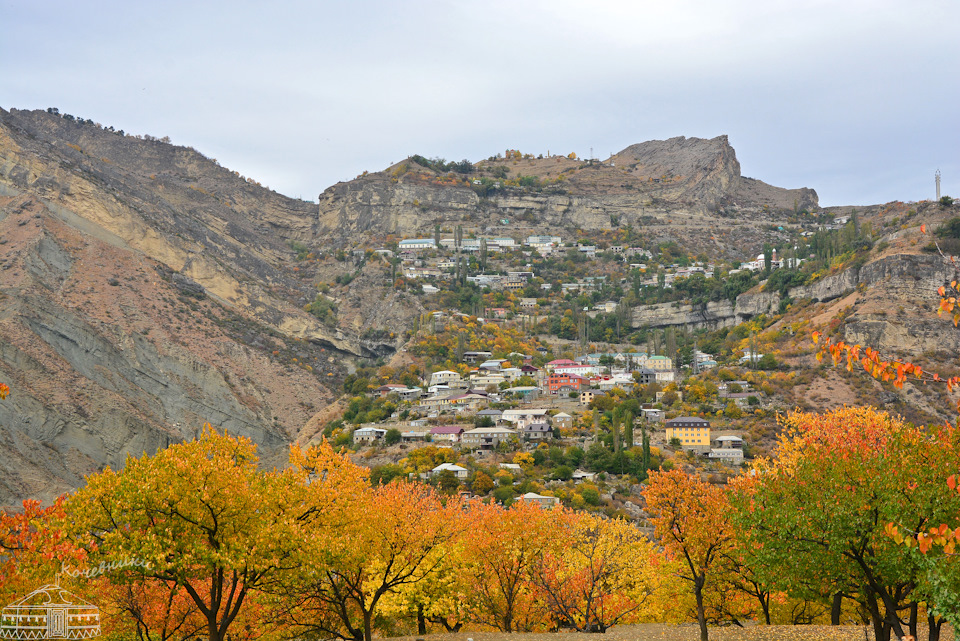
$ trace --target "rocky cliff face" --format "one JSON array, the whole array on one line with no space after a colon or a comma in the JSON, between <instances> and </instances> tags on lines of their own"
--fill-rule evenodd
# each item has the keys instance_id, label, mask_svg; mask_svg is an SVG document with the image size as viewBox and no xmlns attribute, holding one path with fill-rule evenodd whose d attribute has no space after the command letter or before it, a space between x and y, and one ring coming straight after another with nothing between
<instances>
[{"instance_id":1,"label":"rocky cliff face","mask_svg":"<svg viewBox=\"0 0 960 641\"><path fill-rule=\"evenodd\" d=\"M482 161L470 175L444 175L408 160L386 170L330 187L320 197L318 231L336 237L345 244L359 234L413 236L432 233L436 224L458 223L473 231L502 231L513 235L547 229L588 230L610 229L611 225L629 225L667 234L678 226L689 226L705 239L716 232L718 224L728 228L738 221L775 220L778 212L817 207L817 194L811 189L783 190L740 175L740 165L725 135L711 140L682 137L633 145L603 162L587 162L560 157ZM523 185L523 177L537 177L536 181ZM502 221L509 221L507 230L501 227Z\"/></svg>"},{"instance_id":2,"label":"rocky cliff face","mask_svg":"<svg viewBox=\"0 0 960 641\"><path fill-rule=\"evenodd\" d=\"M287 198L251 183L188 148L118 135L89 124L81 124L42 112L0 111L0 184L9 195L28 194L40 200L54 216L99 240L153 258L200 285L208 295L277 329L291 327L298 338L312 340L355 355L373 355L382 349L329 329L289 302L305 296L312 301L311 284L290 276L291 241L323 243L324 239L316 235L314 207L309 203Z\"/></svg>"},{"instance_id":3,"label":"rocky cliff face","mask_svg":"<svg viewBox=\"0 0 960 641\"><path fill-rule=\"evenodd\" d=\"M844 341L854 344L868 345L889 354L912 355L934 352L956 353L960 346L960 335L950 330L931 308L932 302L939 300L937 289L957 277L957 270L950 261L933 254L891 254L868 263L859 268L851 268L825 277L812 284L789 289L788 296L795 300L807 299L817 302L828 302L860 291L859 299L851 302L852 309L844 324ZM671 303L635 307L632 311L632 326L636 328L682 326L711 329L734 326L760 314L778 313L781 297L777 292L751 291L738 296L735 305L726 301L712 302L705 306Z\"/></svg>"},{"instance_id":4,"label":"rocky cliff face","mask_svg":"<svg viewBox=\"0 0 960 641\"><path fill-rule=\"evenodd\" d=\"M49 498L79 484L83 475L195 434L205 421L258 442L266 459L282 452L320 408L335 397L333 388L346 372L345 357L387 355L394 346L360 339L363 319L351 319L352 326L328 327L302 309L316 294L314 275L297 261L292 243L303 243L319 251L326 243L316 232L316 206L275 194L223 168L191 149L114 133L95 125L43 112L0 111L0 377L13 391L0 405L0 506L27 497Z\"/></svg>"},{"instance_id":5,"label":"rocky cliff face","mask_svg":"<svg viewBox=\"0 0 960 641\"><path fill-rule=\"evenodd\" d=\"M632 315L632 326L636 328L645 327L667 327L684 326L694 329L707 329L711 330L736 324L736 316L735 305L728 301L719 301L696 306L682 303L664 303L653 305L645 305L634 308Z\"/></svg>"},{"instance_id":6,"label":"rocky cliff face","mask_svg":"<svg viewBox=\"0 0 960 641\"><path fill-rule=\"evenodd\" d=\"M325 378L343 376L341 360L318 344L294 340L237 313L203 293L198 285L143 254L99 240L67 224L31 196L0 197L0 379L11 385L12 393L0 406L0 506L29 496L48 498L77 485L85 474L122 463L127 455L137 455L197 434L205 421L256 441L267 459L280 454L319 407L334 397Z\"/></svg>"}]
</instances>

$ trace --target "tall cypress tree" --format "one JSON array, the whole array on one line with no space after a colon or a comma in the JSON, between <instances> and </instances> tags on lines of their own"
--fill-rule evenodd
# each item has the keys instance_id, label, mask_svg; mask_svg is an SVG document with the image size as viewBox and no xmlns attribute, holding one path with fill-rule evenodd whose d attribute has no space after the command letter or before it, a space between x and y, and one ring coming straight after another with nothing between
<instances>
[{"instance_id":1,"label":"tall cypress tree","mask_svg":"<svg viewBox=\"0 0 960 641\"><path fill-rule=\"evenodd\" d=\"M615 409L613 414L611 427L613 438L613 447L614 453L620 453L620 422L621 418L619 409Z\"/></svg>"},{"instance_id":2,"label":"tall cypress tree","mask_svg":"<svg viewBox=\"0 0 960 641\"><path fill-rule=\"evenodd\" d=\"M649 470L651 466L651 458L649 437L645 426L642 426L642 458L641 460L644 470Z\"/></svg>"}]
</instances>

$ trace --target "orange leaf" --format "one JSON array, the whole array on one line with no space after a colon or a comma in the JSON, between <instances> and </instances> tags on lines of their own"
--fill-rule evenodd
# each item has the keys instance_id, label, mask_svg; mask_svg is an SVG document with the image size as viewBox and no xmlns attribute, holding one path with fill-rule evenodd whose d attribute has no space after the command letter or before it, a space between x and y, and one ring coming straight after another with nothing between
<instances>
[{"instance_id":1,"label":"orange leaf","mask_svg":"<svg viewBox=\"0 0 960 641\"><path fill-rule=\"evenodd\" d=\"M923 224L921 226L921 233L924 234L926 233L926 226L927 225Z\"/></svg>"}]
</instances>

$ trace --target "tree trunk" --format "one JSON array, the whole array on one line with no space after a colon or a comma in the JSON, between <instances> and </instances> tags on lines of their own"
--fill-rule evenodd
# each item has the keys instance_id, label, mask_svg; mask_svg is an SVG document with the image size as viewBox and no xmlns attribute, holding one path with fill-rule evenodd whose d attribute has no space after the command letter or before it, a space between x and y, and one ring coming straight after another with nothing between
<instances>
[{"instance_id":1,"label":"tree trunk","mask_svg":"<svg viewBox=\"0 0 960 641\"><path fill-rule=\"evenodd\" d=\"M418 604L417 611L417 626L418 634L426 634L426 621L424 615L424 609L422 604Z\"/></svg>"},{"instance_id":2,"label":"tree trunk","mask_svg":"<svg viewBox=\"0 0 960 641\"><path fill-rule=\"evenodd\" d=\"M764 617L765 623L767 626L771 625L770 604L770 592L761 592L759 599Z\"/></svg>"},{"instance_id":3,"label":"tree trunk","mask_svg":"<svg viewBox=\"0 0 960 641\"><path fill-rule=\"evenodd\" d=\"M842 593L838 592L833 597L831 612L831 626L839 626L842 609L842 601L843 597Z\"/></svg>"},{"instance_id":4,"label":"tree trunk","mask_svg":"<svg viewBox=\"0 0 960 641\"><path fill-rule=\"evenodd\" d=\"M908 623L909 629L909 633L914 639L918 639L918 608L919 604L915 602L910 604L909 613L909 619Z\"/></svg>"},{"instance_id":5,"label":"tree trunk","mask_svg":"<svg viewBox=\"0 0 960 641\"><path fill-rule=\"evenodd\" d=\"M700 628L700 641L708 641L708 631L705 614L705 609L703 597L703 586L700 581L696 581L694 586L697 608L698 623Z\"/></svg>"},{"instance_id":6,"label":"tree trunk","mask_svg":"<svg viewBox=\"0 0 960 641\"><path fill-rule=\"evenodd\" d=\"M212 613L207 616L208 638L209 641L221 641L220 636L218 623L215 614Z\"/></svg>"},{"instance_id":7,"label":"tree trunk","mask_svg":"<svg viewBox=\"0 0 960 641\"><path fill-rule=\"evenodd\" d=\"M874 632L875 641L889 641L889 629L885 632L885 619L881 617L878 604L875 593L867 588L865 596L865 606L869 615Z\"/></svg>"},{"instance_id":8,"label":"tree trunk","mask_svg":"<svg viewBox=\"0 0 960 641\"><path fill-rule=\"evenodd\" d=\"M939 619L932 613L928 611L928 641L939 641L940 639L941 627L943 623L943 619Z\"/></svg>"},{"instance_id":9,"label":"tree trunk","mask_svg":"<svg viewBox=\"0 0 960 641\"><path fill-rule=\"evenodd\" d=\"M372 641L372 609L363 611L363 627L364 641Z\"/></svg>"}]
</instances>

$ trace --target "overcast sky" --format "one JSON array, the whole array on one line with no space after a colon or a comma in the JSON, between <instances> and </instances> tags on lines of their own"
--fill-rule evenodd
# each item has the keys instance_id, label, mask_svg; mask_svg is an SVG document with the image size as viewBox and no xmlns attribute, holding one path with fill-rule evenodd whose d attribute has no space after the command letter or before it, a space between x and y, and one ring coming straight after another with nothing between
<instances>
[{"instance_id":1,"label":"overcast sky","mask_svg":"<svg viewBox=\"0 0 960 641\"><path fill-rule=\"evenodd\" d=\"M944 194L960 196L960 8L958 0L748 0L644 1L562 0L201 2L0 0L0 106L6 109L50 107L134 133L171 137L289 196L313 200L328 186L416 154L475 161L512 147L531 153L562 152L603 158L633 143L682 135L708 138L727 133L745 174L780 187L816 188L822 205L868 204L935 197L934 171L942 170Z\"/></svg>"}]
</instances>

